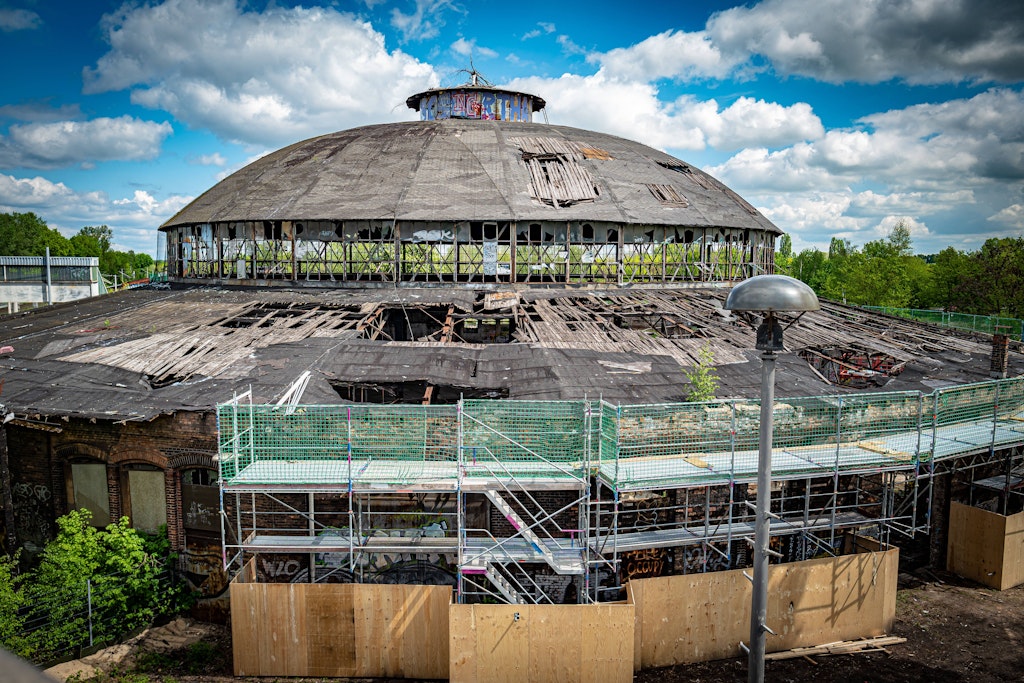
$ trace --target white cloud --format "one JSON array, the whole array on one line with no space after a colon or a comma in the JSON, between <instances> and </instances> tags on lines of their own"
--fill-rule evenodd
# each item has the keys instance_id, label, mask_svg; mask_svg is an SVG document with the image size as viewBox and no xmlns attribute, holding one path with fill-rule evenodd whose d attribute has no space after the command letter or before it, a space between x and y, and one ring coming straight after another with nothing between
<instances>
[{"instance_id":1,"label":"white cloud","mask_svg":"<svg viewBox=\"0 0 1024 683\"><path fill-rule=\"evenodd\" d=\"M0 8L0 31L7 32L11 32L21 30L30 30L39 28L42 24L42 20L38 14L32 11L23 9L14 9Z\"/></svg>"},{"instance_id":2,"label":"white cloud","mask_svg":"<svg viewBox=\"0 0 1024 683\"><path fill-rule=\"evenodd\" d=\"M103 192L76 192L63 183L55 183L42 177L22 178L0 174L0 212L34 212L40 215L50 227L58 229L66 236L71 236L87 225L108 225L113 231L115 248L153 254L156 247L155 227L161 224L191 201L192 197L172 196L160 201L145 191L135 191L131 197L112 200Z\"/></svg>"},{"instance_id":3,"label":"white cloud","mask_svg":"<svg viewBox=\"0 0 1024 683\"><path fill-rule=\"evenodd\" d=\"M454 53L462 56L471 57L475 55L491 58L497 57L498 53L490 48L478 46L475 39L469 40L461 37L453 43L450 48Z\"/></svg>"},{"instance_id":4,"label":"white cloud","mask_svg":"<svg viewBox=\"0 0 1024 683\"><path fill-rule=\"evenodd\" d=\"M666 31L646 39L628 48L617 48L605 53L595 53L588 56L588 61L598 63L609 78L646 82L663 78L684 79L707 78L724 78L740 63L745 60L745 56L725 56L712 42L705 32Z\"/></svg>"},{"instance_id":5,"label":"white cloud","mask_svg":"<svg viewBox=\"0 0 1024 683\"><path fill-rule=\"evenodd\" d=\"M200 155L192 160L191 163L204 166L215 166L222 167L227 164L226 158L218 152L210 154Z\"/></svg>"},{"instance_id":6,"label":"white cloud","mask_svg":"<svg viewBox=\"0 0 1024 683\"><path fill-rule=\"evenodd\" d=\"M832 82L855 81L874 83L900 78L912 83L942 83L968 80L1010 82L1024 78L1024 4L1002 0L890 0L883 2L849 2L845 0L765 0L755 5L736 7L716 14L707 22L706 31L718 49L732 56L760 55L769 60L775 71L784 75L801 75Z\"/></svg>"},{"instance_id":7,"label":"white cloud","mask_svg":"<svg viewBox=\"0 0 1024 683\"><path fill-rule=\"evenodd\" d=\"M1020 230L1024 230L1024 204L1017 203L1006 207L994 214L988 217L987 220Z\"/></svg>"},{"instance_id":8,"label":"white cloud","mask_svg":"<svg viewBox=\"0 0 1024 683\"><path fill-rule=\"evenodd\" d=\"M451 0L414 0L415 8L411 14L406 14L397 8L392 9L392 16L391 25L402 34L403 40L407 42L411 40L427 40L437 37L441 28L445 25L444 16L445 11L457 9Z\"/></svg>"},{"instance_id":9,"label":"white cloud","mask_svg":"<svg viewBox=\"0 0 1024 683\"><path fill-rule=\"evenodd\" d=\"M897 224L902 223L909 231L911 238L921 239L930 236L931 232L926 224L912 216L898 215L887 215L882 218L874 228L876 239L883 239L888 237Z\"/></svg>"},{"instance_id":10,"label":"white cloud","mask_svg":"<svg viewBox=\"0 0 1024 683\"><path fill-rule=\"evenodd\" d=\"M170 124L144 121L125 115L117 118L99 118L87 121L67 121L11 125L7 137L0 137L0 166L8 168L53 168L80 164L88 168L97 162L113 160L143 160L155 158L159 153L162 141L174 131Z\"/></svg>"},{"instance_id":11,"label":"white cloud","mask_svg":"<svg viewBox=\"0 0 1024 683\"><path fill-rule=\"evenodd\" d=\"M538 28L529 31L522 36L521 40L527 40L538 37L542 35L554 33L556 29L555 24L547 22L537 22Z\"/></svg>"},{"instance_id":12,"label":"white cloud","mask_svg":"<svg viewBox=\"0 0 1024 683\"><path fill-rule=\"evenodd\" d=\"M132 88L133 103L166 110L191 127L208 129L227 140L274 145L358 125L411 118L403 104L407 95L438 84L433 68L397 50L388 52L381 34L353 16L322 8L280 8L273 5L261 13L243 10L232 0L168 0L159 6L125 7L105 19L106 36L112 48L94 66L83 71L87 94ZM448 3L434 3L424 8L444 6Z\"/></svg>"},{"instance_id":13,"label":"white cloud","mask_svg":"<svg viewBox=\"0 0 1024 683\"><path fill-rule=\"evenodd\" d=\"M577 44L567 35L562 34L557 37L556 41L561 47L564 53L568 55L583 55L587 54L587 50Z\"/></svg>"},{"instance_id":14,"label":"white cloud","mask_svg":"<svg viewBox=\"0 0 1024 683\"><path fill-rule=\"evenodd\" d=\"M668 103L661 100L656 86L650 83L610 78L603 69L591 76L565 75L556 79L530 78L513 80L509 86L542 96L547 92L557 92L557 99L547 107L552 123L607 132L643 142L662 149L699 150L709 146L729 151L745 145L778 146L819 137L825 132L820 121L807 104L798 103L789 107L744 97L722 110L715 100L702 101L686 96Z\"/></svg>"},{"instance_id":15,"label":"white cloud","mask_svg":"<svg viewBox=\"0 0 1024 683\"><path fill-rule=\"evenodd\" d=\"M782 76L798 75L835 83L851 81L874 83L897 79L919 84L971 82L1014 82L1024 78L1024 4L1002 0L891 0L884 2L850 2L846 0L766 0L751 6L738 6L712 15L701 32L667 31L650 37L634 45L587 56L614 78L647 81L664 78L691 80L742 77L769 67Z\"/></svg>"}]
</instances>

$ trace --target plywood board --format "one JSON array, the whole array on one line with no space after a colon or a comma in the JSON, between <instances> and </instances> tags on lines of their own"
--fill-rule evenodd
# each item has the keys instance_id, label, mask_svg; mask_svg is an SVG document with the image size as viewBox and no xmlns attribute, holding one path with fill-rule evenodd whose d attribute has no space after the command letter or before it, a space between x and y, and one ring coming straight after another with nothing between
<instances>
[{"instance_id":1,"label":"plywood board","mask_svg":"<svg viewBox=\"0 0 1024 683\"><path fill-rule=\"evenodd\" d=\"M308 666L306 675L315 676L344 677L357 675L357 664L355 647L354 586L342 584L326 584L307 588L306 615L306 642Z\"/></svg>"},{"instance_id":2,"label":"plywood board","mask_svg":"<svg viewBox=\"0 0 1024 683\"><path fill-rule=\"evenodd\" d=\"M259 675L259 652L257 646L259 618L261 611L259 600L262 594L255 585L238 583L236 578L229 588L233 653L233 668L236 676Z\"/></svg>"},{"instance_id":3,"label":"plywood board","mask_svg":"<svg viewBox=\"0 0 1024 683\"><path fill-rule=\"evenodd\" d=\"M630 682L633 677L633 642L634 606L627 604L609 605L451 605L449 612L449 629L451 648L449 677L452 682L501 681L508 683L582 683L596 680Z\"/></svg>"},{"instance_id":4,"label":"plywood board","mask_svg":"<svg viewBox=\"0 0 1024 683\"><path fill-rule=\"evenodd\" d=\"M581 633L579 679L582 683L594 681L631 681L633 677L633 641L634 609L633 605L598 605L582 606L578 608L581 615Z\"/></svg>"},{"instance_id":5,"label":"plywood board","mask_svg":"<svg viewBox=\"0 0 1024 683\"><path fill-rule=\"evenodd\" d=\"M445 678L448 674L448 649L447 610L451 597L451 588L440 586L325 584L254 584L232 583L232 633L236 675L293 676Z\"/></svg>"},{"instance_id":6,"label":"plywood board","mask_svg":"<svg viewBox=\"0 0 1024 683\"><path fill-rule=\"evenodd\" d=\"M947 569L958 575L997 589L1002 589L1004 560L1003 554L1006 537L1006 518L1002 515L953 501L950 506L947 551Z\"/></svg>"},{"instance_id":7,"label":"plywood board","mask_svg":"<svg viewBox=\"0 0 1024 683\"><path fill-rule=\"evenodd\" d=\"M892 550L771 566L767 614L768 625L779 634L768 640L768 651L782 650L834 641L881 635L891 628L894 617L898 551ZM749 642L751 587L741 570L637 580L630 582L630 594L635 600L639 655L633 657L645 668L739 656L739 642Z\"/></svg>"},{"instance_id":8,"label":"plywood board","mask_svg":"<svg viewBox=\"0 0 1024 683\"><path fill-rule=\"evenodd\" d=\"M1019 513L1006 518L1004 543L1001 590L1005 590L1015 587L1024 583L1024 513Z\"/></svg>"},{"instance_id":9,"label":"plywood board","mask_svg":"<svg viewBox=\"0 0 1024 683\"><path fill-rule=\"evenodd\" d=\"M577 606L547 605L531 605L525 616L529 637L528 680L540 683L579 682L580 660L580 646L582 639L581 613Z\"/></svg>"}]
</instances>

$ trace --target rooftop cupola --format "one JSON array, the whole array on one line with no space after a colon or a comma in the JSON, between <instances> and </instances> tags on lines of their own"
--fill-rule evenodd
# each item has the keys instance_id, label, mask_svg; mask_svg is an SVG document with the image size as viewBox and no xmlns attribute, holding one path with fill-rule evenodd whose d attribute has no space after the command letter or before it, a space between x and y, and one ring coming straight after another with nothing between
<instances>
[{"instance_id":1,"label":"rooftop cupola","mask_svg":"<svg viewBox=\"0 0 1024 683\"><path fill-rule=\"evenodd\" d=\"M469 70L470 82L455 87L431 89L411 96L406 100L407 105L418 112L422 121L450 119L498 120L531 123L533 113L544 109L546 102L541 98L531 94L493 86L474 70Z\"/></svg>"}]
</instances>

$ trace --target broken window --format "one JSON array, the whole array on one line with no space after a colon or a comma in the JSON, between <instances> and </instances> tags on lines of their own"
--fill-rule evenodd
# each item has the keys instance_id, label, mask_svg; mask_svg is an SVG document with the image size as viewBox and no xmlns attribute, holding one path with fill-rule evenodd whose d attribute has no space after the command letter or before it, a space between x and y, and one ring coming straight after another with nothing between
<instances>
[{"instance_id":1,"label":"broken window","mask_svg":"<svg viewBox=\"0 0 1024 683\"><path fill-rule=\"evenodd\" d=\"M72 505L73 509L80 509L89 510L92 514L91 524L98 527L104 527L111 523L110 514L106 464L99 462L71 463L71 487L73 496Z\"/></svg>"},{"instance_id":2,"label":"broken window","mask_svg":"<svg viewBox=\"0 0 1024 683\"><path fill-rule=\"evenodd\" d=\"M181 474L181 490L183 525L187 532L219 532L219 488L217 484L218 479L216 470L201 468L185 469Z\"/></svg>"}]
</instances>

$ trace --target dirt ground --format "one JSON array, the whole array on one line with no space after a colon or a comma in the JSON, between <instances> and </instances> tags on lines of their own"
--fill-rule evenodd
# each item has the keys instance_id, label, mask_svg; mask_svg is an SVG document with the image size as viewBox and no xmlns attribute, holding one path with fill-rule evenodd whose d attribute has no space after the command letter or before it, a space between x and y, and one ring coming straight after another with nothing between
<instances>
[{"instance_id":1,"label":"dirt ground","mask_svg":"<svg viewBox=\"0 0 1024 683\"><path fill-rule=\"evenodd\" d=\"M773 661L766 664L766 679L774 683L813 681L817 683L990 683L1024 680L1024 587L1000 592L978 586L945 573L920 570L916 575L901 574L894 634L908 639L906 643L886 647L886 651ZM243 683L231 675L230 632L222 626L204 625L201 640L175 650L152 653L141 644L132 655L109 671L88 679L99 683ZM736 659L642 671L633 678L636 683L724 683L746 681L746 660ZM381 679L343 679L363 682Z\"/></svg>"}]
</instances>

